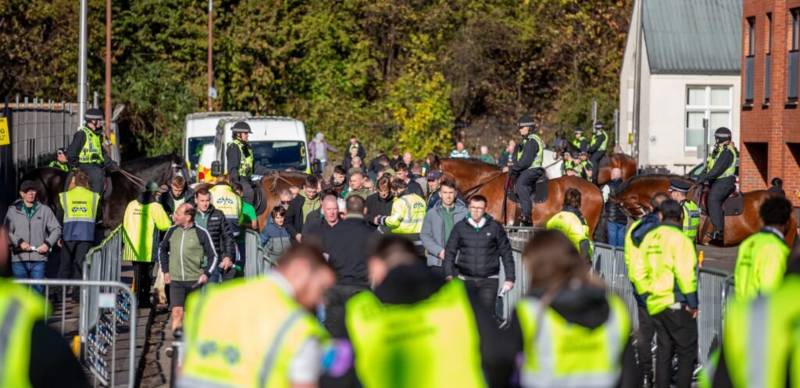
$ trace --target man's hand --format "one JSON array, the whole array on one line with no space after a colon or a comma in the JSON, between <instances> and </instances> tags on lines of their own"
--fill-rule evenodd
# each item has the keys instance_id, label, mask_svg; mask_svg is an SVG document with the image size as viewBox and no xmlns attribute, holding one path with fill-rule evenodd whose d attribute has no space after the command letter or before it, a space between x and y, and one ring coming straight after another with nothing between
<instances>
[{"instance_id":1,"label":"man's hand","mask_svg":"<svg viewBox=\"0 0 800 388\"><path fill-rule=\"evenodd\" d=\"M373 220L373 224L374 224L378 225L380 220L380 216L375 216Z\"/></svg>"},{"instance_id":2,"label":"man's hand","mask_svg":"<svg viewBox=\"0 0 800 388\"><path fill-rule=\"evenodd\" d=\"M28 242L24 241L19 245L19 246L21 250L25 251L29 251L31 250L31 246Z\"/></svg>"},{"instance_id":3,"label":"man's hand","mask_svg":"<svg viewBox=\"0 0 800 388\"><path fill-rule=\"evenodd\" d=\"M60 238L57 242L58 247L61 248L63 247L63 240L61 239Z\"/></svg>"},{"instance_id":4,"label":"man's hand","mask_svg":"<svg viewBox=\"0 0 800 388\"><path fill-rule=\"evenodd\" d=\"M502 169L502 172L507 173L509 171L509 167L508 166L504 166Z\"/></svg>"},{"instance_id":5,"label":"man's hand","mask_svg":"<svg viewBox=\"0 0 800 388\"><path fill-rule=\"evenodd\" d=\"M44 255L45 254L49 251L49 247L45 244L43 244L37 248L36 251L37 252Z\"/></svg>"},{"instance_id":6,"label":"man's hand","mask_svg":"<svg viewBox=\"0 0 800 388\"><path fill-rule=\"evenodd\" d=\"M512 281L505 281L501 290L501 294L505 294L514 288L514 282Z\"/></svg>"},{"instance_id":7,"label":"man's hand","mask_svg":"<svg viewBox=\"0 0 800 388\"><path fill-rule=\"evenodd\" d=\"M295 238L297 242L301 242L302 238L302 236L299 232L295 237Z\"/></svg>"},{"instance_id":8,"label":"man's hand","mask_svg":"<svg viewBox=\"0 0 800 388\"><path fill-rule=\"evenodd\" d=\"M164 273L164 280L165 284L170 284L171 282L171 277L169 273Z\"/></svg>"},{"instance_id":9,"label":"man's hand","mask_svg":"<svg viewBox=\"0 0 800 388\"><path fill-rule=\"evenodd\" d=\"M227 270L233 266L233 265L232 261L230 257L224 257L220 266L223 270Z\"/></svg>"},{"instance_id":10,"label":"man's hand","mask_svg":"<svg viewBox=\"0 0 800 388\"><path fill-rule=\"evenodd\" d=\"M693 319L695 319L698 317L699 313L699 309L693 309L689 307L687 307L686 310L691 314Z\"/></svg>"},{"instance_id":11,"label":"man's hand","mask_svg":"<svg viewBox=\"0 0 800 388\"><path fill-rule=\"evenodd\" d=\"M206 284L208 281L208 277L206 274L202 274L199 278L197 282L198 284L203 285L201 284Z\"/></svg>"},{"instance_id":12,"label":"man's hand","mask_svg":"<svg viewBox=\"0 0 800 388\"><path fill-rule=\"evenodd\" d=\"M439 255L437 255L440 260L444 260L445 256L445 251L444 249L442 250L437 254Z\"/></svg>"}]
</instances>

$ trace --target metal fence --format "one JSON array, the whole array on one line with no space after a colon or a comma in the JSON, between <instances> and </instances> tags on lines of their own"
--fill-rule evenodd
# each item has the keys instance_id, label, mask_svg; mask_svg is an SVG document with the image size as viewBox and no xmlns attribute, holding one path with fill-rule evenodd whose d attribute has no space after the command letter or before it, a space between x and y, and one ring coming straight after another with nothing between
<instances>
[{"instance_id":1,"label":"metal fence","mask_svg":"<svg viewBox=\"0 0 800 388\"><path fill-rule=\"evenodd\" d=\"M264 274L276 264L269 261L264 249L260 242L260 235L255 231L247 229L245 233L245 261L244 271L245 277L253 277Z\"/></svg>"},{"instance_id":2,"label":"metal fence","mask_svg":"<svg viewBox=\"0 0 800 388\"><path fill-rule=\"evenodd\" d=\"M633 291L633 287L628 277L627 270L624 259L624 253L623 249L602 243L595 243L594 250L592 257L592 265L593 271L605 281L610 290L623 299L629 312L633 328L637 330L638 324L637 303L634 297Z\"/></svg>"},{"instance_id":3,"label":"metal fence","mask_svg":"<svg viewBox=\"0 0 800 388\"><path fill-rule=\"evenodd\" d=\"M55 290L55 295L60 295L61 299L56 302L54 311L61 313L46 317L46 322L53 327L61 328L63 335L73 331L76 325L75 310L67 306L66 299L69 289L79 289L82 295L86 294L88 289L104 290L98 293L98 302L93 308L99 324L90 328L81 342L84 350L82 360L87 369L92 372L95 383L105 386L124 386L133 387L135 382L136 362L136 301L129 287L121 282L104 281L38 279L19 279L15 282L30 286L44 287L46 296ZM122 342L122 336L128 337L128 352L117 352L117 345ZM81 304L80 315L84 314L86 304ZM117 371L125 371L123 375L118 375ZM82 317L77 321L83 321Z\"/></svg>"},{"instance_id":4,"label":"metal fence","mask_svg":"<svg viewBox=\"0 0 800 388\"><path fill-rule=\"evenodd\" d=\"M121 277L122 237L122 231L121 227L116 227L99 245L92 248L87 252L83 267L83 280L88 281L119 281ZM100 294L105 291L97 287L88 287L83 290L82 300L83 316L85 319L81 326L81 337L85 339L89 329L95 326L98 322L97 306L100 302Z\"/></svg>"}]
</instances>

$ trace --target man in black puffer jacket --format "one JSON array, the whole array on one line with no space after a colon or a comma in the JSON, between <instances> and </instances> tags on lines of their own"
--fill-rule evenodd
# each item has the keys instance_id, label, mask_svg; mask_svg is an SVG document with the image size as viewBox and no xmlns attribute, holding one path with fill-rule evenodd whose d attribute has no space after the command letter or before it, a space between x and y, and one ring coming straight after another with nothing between
<instances>
[{"instance_id":1,"label":"man in black puffer jacket","mask_svg":"<svg viewBox=\"0 0 800 388\"><path fill-rule=\"evenodd\" d=\"M515 279L515 269L510 242L503 227L489 216L485 214L487 199L480 194L470 197L468 206L469 216L454 226L445 248L444 270L447 278L458 277L464 280L469 291L477 293L479 299L488 311L495 311L494 306L498 294L500 262L502 260L506 278L501 292L507 292L513 288Z\"/></svg>"},{"instance_id":2,"label":"man in black puffer jacket","mask_svg":"<svg viewBox=\"0 0 800 388\"><path fill-rule=\"evenodd\" d=\"M236 255L236 249L233 228L230 223L226 221L225 215L211 204L211 195L207 188L201 188L194 194L194 201L196 204L196 213L194 219L194 223L207 230L210 236L212 243L217 254L222 259L215 270L211 275L210 280L213 284L220 281L220 273L225 280L233 278L235 274L233 266Z\"/></svg>"}]
</instances>

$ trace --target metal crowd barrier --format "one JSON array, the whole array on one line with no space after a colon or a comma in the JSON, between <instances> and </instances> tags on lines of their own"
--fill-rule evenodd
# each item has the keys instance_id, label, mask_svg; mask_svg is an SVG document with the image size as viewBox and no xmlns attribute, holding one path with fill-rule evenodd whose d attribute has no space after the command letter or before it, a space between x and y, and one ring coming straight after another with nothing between
<instances>
[{"instance_id":1,"label":"metal crowd barrier","mask_svg":"<svg viewBox=\"0 0 800 388\"><path fill-rule=\"evenodd\" d=\"M245 233L245 264L244 269L245 277L253 277L265 274L265 273L276 264L269 261L269 260L261 243L259 234L255 231L247 229Z\"/></svg>"},{"instance_id":2,"label":"metal crowd barrier","mask_svg":"<svg viewBox=\"0 0 800 388\"><path fill-rule=\"evenodd\" d=\"M111 281L66 280L46 279L19 279L15 282L30 286L41 286L45 288L45 295L50 295L51 290L60 288L61 292L55 292L63 298L55 304L55 312L60 312L59 315L50 314L45 321L52 327L60 327L63 334L74 331L76 312L68 307L65 301L68 288L79 289L83 298L90 289L99 289L97 302L92 308L98 323L87 330L85 337L80 337L84 349L82 360L87 369L91 371L96 383L106 386L121 386L133 387L135 382L136 362L136 301L129 287L119 282ZM120 335L128 333L128 345L127 360L123 360L124 352L117 352L117 345L120 341ZM80 307L81 324L87 307L83 302ZM127 371L123 377L116 374L121 370ZM123 361L127 366L127 370L121 368Z\"/></svg>"},{"instance_id":3,"label":"metal crowd barrier","mask_svg":"<svg viewBox=\"0 0 800 388\"><path fill-rule=\"evenodd\" d=\"M83 281L120 281L122 262L122 227L117 227L98 245L88 250L83 266ZM81 337L84 341L89 329L94 327L98 322L97 308L99 303L100 293L105 291L98 287L87 287L82 290L81 302L82 310Z\"/></svg>"},{"instance_id":4,"label":"metal crowd barrier","mask_svg":"<svg viewBox=\"0 0 800 388\"><path fill-rule=\"evenodd\" d=\"M593 271L601 277L606 283L608 288L623 299L628 310L634 330L638 328L638 322L637 303L633 295L633 287L627 275L627 270L624 259L624 252L622 248L612 246L602 243L595 243L592 259L592 265Z\"/></svg>"}]
</instances>

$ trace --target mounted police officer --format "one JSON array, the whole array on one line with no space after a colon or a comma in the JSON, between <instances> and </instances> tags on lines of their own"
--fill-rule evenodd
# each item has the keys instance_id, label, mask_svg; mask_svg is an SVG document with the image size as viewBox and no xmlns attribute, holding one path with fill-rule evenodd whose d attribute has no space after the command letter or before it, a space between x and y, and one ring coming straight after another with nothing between
<instances>
[{"instance_id":1,"label":"mounted police officer","mask_svg":"<svg viewBox=\"0 0 800 388\"><path fill-rule=\"evenodd\" d=\"M104 168L116 168L116 164L108 156L105 149L102 147L103 139L102 131L103 129L103 113L100 109L92 108L86 111L85 116L85 124L79 128L68 148L66 152L69 166L71 168L78 168L85 172L89 177L91 191L98 193L103 193L105 175Z\"/></svg>"},{"instance_id":2,"label":"mounted police officer","mask_svg":"<svg viewBox=\"0 0 800 388\"><path fill-rule=\"evenodd\" d=\"M256 169L252 148L249 145L248 138L252 131L248 123L240 120L231 127L233 140L226 150L228 176L230 183L239 182L243 188L245 201L254 205L255 197L251 180L252 176Z\"/></svg>"},{"instance_id":3,"label":"mounted police officer","mask_svg":"<svg viewBox=\"0 0 800 388\"><path fill-rule=\"evenodd\" d=\"M588 139L584 135L582 127L577 127L574 131L574 138L570 141L569 145L570 151L576 153L587 152L589 148L589 143Z\"/></svg>"},{"instance_id":4,"label":"mounted police officer","mask_svg":"<svg viewBox=\"0 0 800 388\"><path fill-rule=\"evenodd\" d=\"M720 127L715 132L716 145L713 151L708 157L705 172L699 179L699 183L710 183L710 189L707 202L708 213L714 228L712 235L712 240L723 241L724 235L724 214L722 208L723 203L735 189L736 177L736 170L738 158L738 151L731 142L732 134L728 128Z\"/></svg>"},{"instance_id":5,"label":"mounted police officer","mask_svg":"<svg viewBox=\"0 0 800 388\"><path fill-rule=\"evenodd\" d=\"M592 164L592 181L597 182L598 171L601 160L606 154L609 138L604 129L604 124L599 121L594 124L594 131L588 150L590 156L590 160Z\"/></svg>"},{"instance_id":6,"label":"mounted police officer","mask_svg":"<svg viewBox=\"0 0 800 388\"><path fill-rule=\"evenodd\" d=\"M56 152L56 158L49 163L47 167L58 169L68 173L69 169L68 162L64 148L58 148Z\"/></svg>"},{"instance_id":7,"label":"mounted police officer","mask_svg":"<svg viewBox=\"0 0 800 388\"><path fill-rule=\"evenodd\" d=\"M543 160L544 144L540 137L536 134L534 128L535 124L529 116L525 115L518 121L518 126L519 132L522 137L521 143L517 150L517 155L515 163L511 166L509 172L512 177L516 177L515 192L518 198L521 209L521 217L520 224L523 226L532 226L531 214L533 206L531 196L534 191L537 180L546 172L542 167Z\"/></svg>"}]
</instances>

